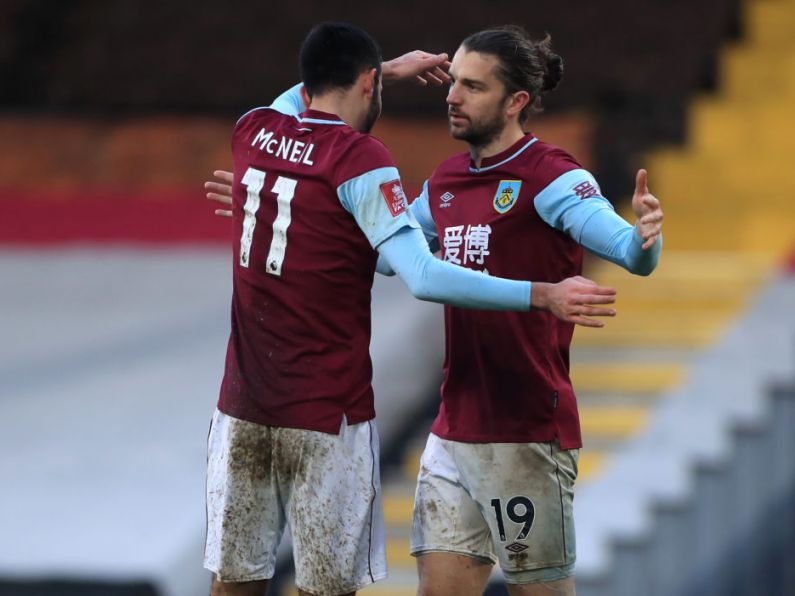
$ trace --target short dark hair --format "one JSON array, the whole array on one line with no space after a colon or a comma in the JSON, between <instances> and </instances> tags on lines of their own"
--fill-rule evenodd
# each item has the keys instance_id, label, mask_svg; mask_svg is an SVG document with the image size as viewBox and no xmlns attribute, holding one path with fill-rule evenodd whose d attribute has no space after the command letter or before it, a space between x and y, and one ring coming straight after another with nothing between
<instances>
[{"instance_id":1,"label":"short dark hair","mask_svg":"<svg viewBox=\"0 0 795 596\"><path fill-rule=\"evenodd\" d=\"M556 88L563 76L563 59L551 50L551 38L548 34L543 40L534 41L523 28L513 25L506 25L485 30L472 34L461 43L467 51L473 51L497 57L499 64L496 74L510 94L523 90L529 93L530 101L520 115L520 122L524 123L532 112L542 112L541 98L543 93Z\"/></svg>"},{"instance_id":2,"label":"short dark hair","mask_svg":"<svg viewBox=\"0 0 795 596\"><path fill-rule=\"evenodd\" d=\"M352 24L340 22L324 22L315 26L309 33L303 43L299 56L301 79L310 97L334 89L349 89L363 71L375 68L379 77L381 73L382 52L377 42L367 32Z\"/></svg>"}]
</instances>

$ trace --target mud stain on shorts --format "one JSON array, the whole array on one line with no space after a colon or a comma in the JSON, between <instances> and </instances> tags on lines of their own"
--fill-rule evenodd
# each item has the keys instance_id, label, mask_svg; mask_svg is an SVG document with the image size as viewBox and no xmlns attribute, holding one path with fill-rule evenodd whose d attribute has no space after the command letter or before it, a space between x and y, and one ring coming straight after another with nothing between
<instances>
[{"instance_id":1,"label":"mud stain on shorts","mask_svg":"<svg viewBox=\"0 0 795 596\"><path fill-rule=\"evenodd\" d=\"M229 458L229 464L236 477L247 477L254 481L261 481L267 478L270 472L273 450L273 434L271 428L256 424L242 422L236 425L230 437Z\"/></svg>"}]
</instances>

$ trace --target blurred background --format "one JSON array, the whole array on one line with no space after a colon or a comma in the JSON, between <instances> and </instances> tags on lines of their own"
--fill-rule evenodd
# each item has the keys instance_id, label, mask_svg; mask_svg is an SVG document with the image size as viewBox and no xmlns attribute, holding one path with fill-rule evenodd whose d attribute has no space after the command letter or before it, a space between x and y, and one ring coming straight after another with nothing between
<instances>
[{"instance_id":1,"label":"blurred background","mask_svg":"<svg viewBox=\"0 0 795 596\"><path fill-rule=\"evenodd\" d=\"M577 330L571 359L585 439L576 498L579 595L795 595L795 170L795 0L620 0L555 3L460 0L453 5L410 1L277 3L123 0L3 0L0 9L0 400L0 596L187 596L207 594L210 577L202 569L205 439L222 374L229 323L231 227L203 197L202 182L217 168L230 168L229 135L238 115L267 103L298 79L297 52L312 24L327 19L349 20L370 30L390 58L415 48L452 54L465 35L493 24L520 23L538 37L548 31L566 63L565 78L528 129L567 150L594 172L604 192L626 217L637 167L648 168L651 189L665 208L665 248L660 266L650 278L635 278L597 259L587 262L587 276L619 289L618 316L602 330ZM413 490L422 447L438 405L442 342L441 306L419 303L395 280L377 279L373 294L373 353L391 576L363 593L403 596L416 592L416 573L408 549ZM408 190L416 191L439 161L466 147L447 138L444 89L406 85L385 89L384 116L374 131L393 151ZM293 594L289 549L285 549L271 594ZM498 570L487 593L505 593Z\"/></svg>"}]
</instances>

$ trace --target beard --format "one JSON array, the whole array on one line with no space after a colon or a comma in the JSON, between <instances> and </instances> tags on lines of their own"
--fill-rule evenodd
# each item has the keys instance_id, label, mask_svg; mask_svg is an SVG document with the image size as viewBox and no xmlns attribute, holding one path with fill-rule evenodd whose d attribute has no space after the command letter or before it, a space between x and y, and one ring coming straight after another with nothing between
<instances>
[{"instance_id":1,"label":"beard","mask_svg":"<svg viewBox=\"0 0 795 596\"><path fill-rule=\"evenodd\" d=\"M497 137L503 130L505 126L505 122L501 110L495 110L493 113L476 120L468 117L468 123L455 127L449 120L449 131L451 136L456 139L464 141L476 147L482 147L487 145ZM452 113L448 109L448 116Z\"/></svg>"},{"instance_id":2,"label":"beard","mask_svg":"<svg viewBox=\"0 0 795 596\"><path fill-rule=\"evenodd\" d=\"M382 105L380 93L374 93L365 119L363 132L370 133L381 113Z\"/></svg>"}]
</instances>

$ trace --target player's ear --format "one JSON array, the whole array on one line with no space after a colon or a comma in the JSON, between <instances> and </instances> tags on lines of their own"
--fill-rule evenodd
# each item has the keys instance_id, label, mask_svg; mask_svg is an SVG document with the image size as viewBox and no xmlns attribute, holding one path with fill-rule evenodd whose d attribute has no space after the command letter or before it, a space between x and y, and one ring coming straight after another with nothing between
<instances>
[{"instance_id":1,"label":"player's ear","mask_svg":"<svg viewBox=\"0 0 795 596\"><path fill-rule=\"evenodd\" d=\"M520 114L523 109L527 106L530 101L530 94L526 91L522 90L511 94L507 107L507 115L510 117Z\"/></svg>"},{"instance_id":2,"label":"player's ear","mask_svg":"<svg viewBox=\"0 0 795 596\"><path fill-rule=\"evenodd\" d=\"M370 99L375 91L377 87L378 74L376 69L372 68L362 74L363 80L363 89L368 99Z\"/></svg>"},{"instance_id":3,"label":"player's ear","mask_svg":"<svg viewBox=\"0 0 795 596\"><path fill-rule=\"evenodd\" d=\"M304 105L304 109L308 109L311 102L311 98L309 94L304 85L301 85L300 91L302 100Z\"/></svg>"}]
</instances>

